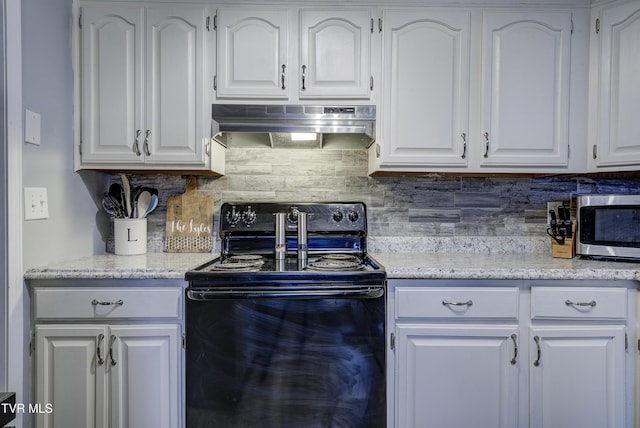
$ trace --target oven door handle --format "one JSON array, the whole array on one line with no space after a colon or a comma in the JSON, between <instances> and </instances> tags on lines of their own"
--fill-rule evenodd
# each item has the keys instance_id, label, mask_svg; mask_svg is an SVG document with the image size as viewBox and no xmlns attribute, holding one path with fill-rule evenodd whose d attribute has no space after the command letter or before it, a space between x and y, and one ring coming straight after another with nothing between
<instances>
[{"instance_id":1,"label":"oven door handle","mask_svg":"<svg viewBox=\"0 0 640 428\"><path fill-rule=\"evenodd\" d=\"M224 287L212 289L187 289L187 298L196 301L227 300L230 299L374 299L384 296L384 286L371 286L369 287L333 288L284 289L272 288L230 288Z\"/></svg>"}]
</instances>

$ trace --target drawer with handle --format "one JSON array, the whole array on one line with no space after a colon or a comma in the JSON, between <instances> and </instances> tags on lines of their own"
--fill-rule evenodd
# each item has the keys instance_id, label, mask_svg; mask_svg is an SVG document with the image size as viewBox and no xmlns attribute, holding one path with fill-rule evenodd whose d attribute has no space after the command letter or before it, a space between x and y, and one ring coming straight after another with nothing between
<instances>
[{"instance_id":1,"label":"drawer with handle","mask_svg":"<svg viewBox=\"0 0 640 428\"><path fill-rule=\"evenodd\" d=\"M129 287L125 288L55 287L37 287L34 293L34 318L38 320L47 319L106 319L123 318L130 319L151 318L180 319L182 312L182 288L176 287Z\"/></svg>"},{"instance_id":2,"label":"drawer with handle","mask_svg":"<svg viewBox=\"0 0 640 428\"><path fill-rule=\"evenodd\" d=\"M519 289L515 287L470 287L466 288L448 287L396 287L396 316L400 318L404 317L437 318L449 319L454 318L475 318L508 319L517 320L519 311Z\"/></svg>"},{"instance_id":3,"label":"drawer with handle","mask_svg":"<svg viewBox=\"0 0 640 428\"><path fill-rule=\"evenodd\" d=\"M531 287L531 319L540 319L558 318L563 319L600 319L623 320L627 318L627 290L622 288L576 287L535 287Z\"/></svg>"}]
</instances>

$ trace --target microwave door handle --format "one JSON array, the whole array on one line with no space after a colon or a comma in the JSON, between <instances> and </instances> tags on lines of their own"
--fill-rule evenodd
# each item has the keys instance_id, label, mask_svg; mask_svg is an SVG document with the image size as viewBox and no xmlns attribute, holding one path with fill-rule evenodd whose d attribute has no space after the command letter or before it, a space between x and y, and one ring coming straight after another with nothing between
<instances>
[{"instance_id":1,"label":"microwave door handle","mask_svg":"<svg viewBox=\"0 0 640 428\"><path fill-rule=\"evenodd\" d=\"M338 287L293 289L261 288L230 288L222 287L214 289L208 289L204 290L192 289L187 289L187 298L191 300L204 302L214 300L271 299L372 299L384 296L384 286L365 286L359 287L340 288Z\"/></svg>"}]
</instances>

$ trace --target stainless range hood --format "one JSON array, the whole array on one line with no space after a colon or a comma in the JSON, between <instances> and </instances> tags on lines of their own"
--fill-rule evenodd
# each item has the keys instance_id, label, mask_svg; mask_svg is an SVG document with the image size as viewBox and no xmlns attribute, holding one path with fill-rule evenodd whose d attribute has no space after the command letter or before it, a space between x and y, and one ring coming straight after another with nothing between
<instances>
[{"instance_id":1,"label":"stainless range hood","mask_svg":"<svg viewBox=\"0 0 640 428\"><path fill-rule=\"evenodd\" d=\"M276 148L311 147L345 146L354 148L367 147L375 140L375 125L376 107L372 105L344 106L278 105L242 105L212 104L212 128L215 140L226 146L241 147L267 146ZM315 134L315 139L292 139L292 134L307 134Z\"/></svg>"}]
</instances>

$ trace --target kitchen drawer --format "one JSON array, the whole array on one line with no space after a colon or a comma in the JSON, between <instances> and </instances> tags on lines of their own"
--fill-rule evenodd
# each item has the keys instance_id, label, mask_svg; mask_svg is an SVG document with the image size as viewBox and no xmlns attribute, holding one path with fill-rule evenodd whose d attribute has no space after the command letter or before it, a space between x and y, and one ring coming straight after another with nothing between
<instances>
[{"instance_id":1,"label":"kitchen drawer","mask_svg":"<svg viewBox=\"0 0 640 428\"><path fill-rule=\"evenodd\" d=\"M82 319L105 319L124 318L129 319L152 318L165 318L180 319L182 312L182 297L183 289L178 287L100 288L60 287L51 288L47 287L37 287L34 294L34 319L61 319L65 318Z\"/></svg>"},{"instance_id":2,"label":"kitchen drawer","mask_svg":"<svg viewBox=\"0 0 640 428\"><path fill-rule=\"evenodd\" d=\"M519 311L519 289L514 287L504 288L491 287L457 288L440 288L436 287L432 288L396 287L396 313L398 317L442 318L446 319L457 318L471 319L475 318L508 319L517 320Z\"/></svg>"},{"instance_id":3,"label":"kitchen drawer","mask_svg":"<svg viewBox=\"0 0 640 428\"><path fill-rule=\"evenodd\" d=\"M558 287L531 287L531 319L565 318L572 319L602 319L623 320L627 319L627 290L623 288L616 288Z\"/></svg>"}]
</instances>

